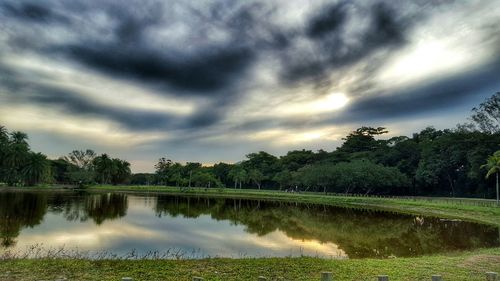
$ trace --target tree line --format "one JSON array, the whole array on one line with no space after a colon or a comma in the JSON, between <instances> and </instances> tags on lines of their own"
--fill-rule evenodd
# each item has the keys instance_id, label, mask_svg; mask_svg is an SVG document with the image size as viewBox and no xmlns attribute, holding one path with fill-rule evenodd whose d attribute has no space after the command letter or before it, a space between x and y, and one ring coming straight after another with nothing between
<instances>
[{"instance_id":1,"label":"tree line","mask_svg":"<svg viewBox=\"0 0 500 281\"><path fill-rule=\"evenodd\" d=\"M0 126L0 184L3 183L9 186L33 186L42 183L51 183L72 184L82 186L98 183L103 184L118 184L127 182L131 177L130 162L116 158L111 158L106 154L97 155L93 150L88 149L84 151L75 150L67 155L54 160L48 159L46 155L32 151L28 143L28 138L27 134L17 131L9 132L4 126Z\"/></svg>"},{"instance_id":2,"label":"tree line","mask_svg":"<svg viewBox=\"0 0 500 281\"><path fill-rule=\"evenodd\" d=\"M27 135L21 132L9 132L0 125L0 181L9 185L34 185L45 182L66 183L85 185L97 183L106 184L164 185L182 187L277 189L291 191L306 191L395 195L427 195L493 197L495 193L494 177L485 178L486 174L491 175L500 173L500 152L494 153L500 149L500 93L496 93L471 111L470 123L460 124L455 128L440 130L428 127L410 136L398 136L387 139L379 138L389 132L383 127L360 127L343 138L343 144L334 151L293 150L279 157L263 151L247 154L246 159L234 164L223 163L207 166L194 162L182 164L163 157L154 165L155 173L140 173L132 175L128 161L110 157L106 154L98 155L92 150L74 151L53 161L40 153L32 152L27 142Z\"/></svg>"}]
</instances>

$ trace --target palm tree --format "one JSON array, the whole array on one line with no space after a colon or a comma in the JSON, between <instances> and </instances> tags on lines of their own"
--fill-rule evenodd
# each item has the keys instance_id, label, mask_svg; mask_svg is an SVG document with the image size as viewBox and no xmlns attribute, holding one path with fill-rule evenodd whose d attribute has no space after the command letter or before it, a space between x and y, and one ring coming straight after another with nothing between
<instances>
[{"instance_id":1,"label":"palm tree","mask_svg":"<svg viewBox=\"0 0 500 281\"><path fill-rule=\"evenodd\" d=\"M31 152L28 157L24 167L22 170L22 174L25 181L27 185L31 186L37 184L43 180L49 175L50 171L50 165L48 160L46 156L40 153L35 153Z\"/></svg>"},{"instance_id":2,"label":"palm tree","mask_svg":"<svg viewBox=\"0 0 500 281\"><path fill-rule=\"evenodd\" d=\"M113 158L115 159L112 159L113 166L111 171L112 173L112 182L114 185L125 182L130 175L131 174L130 163L126 161L117 158Z\"/></svg>"},{"instance_id":3,"label":"palm tree","mask_svg":"<svg viewBox=\"0 0 500 281\"><path fill-rule=\"evenodd\" d=\"M7 145L2 153L2 165L4 168L2 173L5 181L10 185L13 185L20 182L22 179L22 168L24 167L28 157L29 157L29 149L27 145L20 143L11 143Z\"/></svg>"},{"instance_id":4,"label":"palm tree","mask_svg":"<svg viewBox=\"0 0 500 281\"><path fill-rule=\"evenodd\" d=\"M6 144L4 143L8 142L8 132L6 128L5 127L0 125L0 144Z\"/></svg>"},{"instance_id":5,"label":"palm tree","mask_svg":"<svg viewBox=\"0 0 500 281\"><path fill-rule=\"evenodd\" d=\"M97 174L100 178L102 184L106 184L110 182L112 174L113 174L114 166L115 166L111 158L106 154L102 154L102 155L95 158L94 160L95 170Z\"/></svg>"},{"instance_id":6,"label":"palm tree","mask_svg":"<svg viewBox=\"0 0 500 281\"><path fill-rule=\"evenodd\" d=\"M5 160L9 142L9 135L7 129L3 126L0 125L0 182L4 180L5 180L5 171L6 165L4 165Z\"/></svg>"},{"instance_id":7,"label":"palm tree","mask_svg":"<svg viewBox=\"0 0 500 281\"><path fill-rule=\"evenodd\" d=\"M28 136L26 133L19 131L15 131L11 133L11 142L14 144L23 145L28 146L27 139L28 141Z\"/></svg>"},{"instance_id":8,"label":"palm tree","mask_svg":"<svg viewBox=\"0 0 500 281\"><path fill-rule=\"evenodd\" d=\"M492 174L496 174L496 187L497 205L500 205L499 181L500 165L500 150L498 150L492 155L488 157L487 162L486 164L481 166L481 168L485 168L489 170L488 171L485 178L489 178Z\"/></svg>"}]
</instances>

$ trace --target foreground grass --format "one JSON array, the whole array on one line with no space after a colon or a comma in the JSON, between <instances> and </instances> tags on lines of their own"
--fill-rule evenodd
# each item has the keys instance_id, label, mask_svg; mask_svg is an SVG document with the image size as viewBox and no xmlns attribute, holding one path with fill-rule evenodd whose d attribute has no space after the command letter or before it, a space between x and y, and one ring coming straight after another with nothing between
<instances>
[{"instance_id":1,"label":"foreground grass","mask_svg":"<svg viewBox=\"0 0 500 281\"><path fill-rule=\"evenodd\" d=\"M334 280L376 280L376 275L385 274L390 276L391 280L430 280L431 275L436 274L442 275L444 280L485 280L485 271L492 271L500 272L500 248L480 250L455 254L430 256L415 258L403 258L379 260L373 259L345 260L336 260L304 257L300 258L224 259L220 258L197 260L103 260L98 261L63 259L33 260L8 260L0 262L0 280L4 281L17 280L54 280L61 277L76 280L114 281L126 276L132 277L136 280L190 280L194 276L200 276L208 280L257 280L257 276L264 276L271 280L319 280L320 271L331 271L334 275Z\"/></svg>"},{"instance_id":2,"label":"foreground grass","mask_svg":"<svg viewBox=\"0 0 500 281\"><path fill-rule=\"evenodd\" d=\"M479 203L489 201L477 199L473 200L467 199L456 200L450 199L406 199L365 197L333 196L314 193L288 193L277 191L242 189L212 189L194 188L181 192L179 188L173 187L149 186L121 186L99 185L88 188L89 190L98 191L104 191L152 193L159 193L188 196L198 196L251 199L298 202L303 203L318 204L377 209L417 215L426 215L450 218L454 218L500 226L500 207L490 206L483 206Z\"/></svg>"}]
</instances>

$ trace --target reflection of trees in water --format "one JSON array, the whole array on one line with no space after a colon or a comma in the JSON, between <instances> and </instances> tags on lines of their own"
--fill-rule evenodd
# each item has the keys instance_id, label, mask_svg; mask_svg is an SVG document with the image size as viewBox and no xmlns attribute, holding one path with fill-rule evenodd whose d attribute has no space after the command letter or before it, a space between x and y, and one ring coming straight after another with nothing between
<instances>
[{"instance_id":1,"label":"reflection of trees in water","mask_svg":"<svg viewBox=\"0 0 500 281\"><path fill-rule=\"evenodd\" d=\"M193 218L202 215L208 215L217 220L229 220L236 225L241 224L245 226L247 232L262 236L277 230L283 231L286 235L294 239L311 240L336 243L350 258L372 257L411 256L450 251L496 246L500 245L497 228L468 222L444 221L434 218L425 218L421 220L415 220L413 216L371 210L359 210L327 206L232 199L185 198L165 196L159 196L155 211L158 216L165 214L173 216L183 216Z\"/></svg>"},{"instance_id":2,"label":"reflection of trees in water","mask_svg":"<svg viewBox=\"0 0 500 281\"><path fill-rule=\"evenodd\" d=\"M0 242L3 247L13 246L15 243L15 239L19 234L22 228L27 227L33 227L41 223L46 212L47 208L47 198L46 194L17 192L0 192Z\"/></svg>"},{"instance_id":3,"label":"reflection of trees in water","mask_svg":"<svg viewBox=\"0 0 500 281\"><path fill-rule=\"evenodd\" d=\"M111 193L101 194L88 194L84 193L77 196L68 197L67 195L61 194L54 196L51 206L53 212L61 212L66 219L70 221L79 221L84 222L91 218L96 224L100 225L106 220L116 219L125 216L128 208L128 199L126 194L115 194Z\"/></svg>"},{"instance_id":4,"label":"reflection of trees in water","mask_svg":"<svg viewBox=\"0 0 500 281\"><path fill-rule=\"evenodd\" d=\"M100 225L106 220L111 220L119 218L125 216L128 206L127 196L124 194L109 194L92 195L86 198L85 205L85 211L88 217L92 218L96 224Z\"/></svg>"},{"instance_id":5,"label":"reflection of trees in water","mask_svg":"<svg viewBox=\"0 0 500 281\"><path fill-rule=\"evenodd\" d=\"M41 223L48 209L54 213L61 213L68 221L87 221L90 217L98 226L106 220L116 219L125 216L128 207L127 196L123 194L88 194L66 193L49 193L41 192L37 193L29 192L0 192L0 242L3 247L9 247L15 245L15 239L24 227L33 227Z\"/></svg>"}]
</instances>

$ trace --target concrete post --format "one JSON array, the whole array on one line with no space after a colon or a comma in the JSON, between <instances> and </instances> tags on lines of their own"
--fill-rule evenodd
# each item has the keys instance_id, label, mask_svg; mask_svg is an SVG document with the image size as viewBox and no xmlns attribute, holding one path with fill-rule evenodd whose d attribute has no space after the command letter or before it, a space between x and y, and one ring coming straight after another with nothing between
<instances>
[{"instance_id":1,"label":"concrete post","mask_svg":"<svg viewBox=\"0 0 500 281\"><path fill-rule=\"evenodd\" d=\"M133 281L133 278L129 277L124 277L120 280L125 281Z\"/></svg>"},{"instance_id":2,"label":"concrete post","mask_svg":"<svg viewBox=\"0 0 500 281\"><path fill-rule=\"evenodd\" d=\"M321 281L333 281L333 276L332 272L322 272L321 275Z\"/></svg>"},{"instance_id":3,"label":"concrete post","mask_svg":"<svg viewBox=\"0 0 500 281\"><path fill-rule=\"evenodd\" d=\"M389 281L389 277L386 275L379 275L378 277L378 281Z\"/></svg>"},{"instance_id":4,"label":"concrete post","mask_svg":"<svg viewBox=\"0 0 500 281\"><path fill-rule=\"evenodd\" d=\"M497 281L498 279L498 274L494 272L486 272L486 280L489 281Z\"/></svg>"},{"instance_id":5,"label":"concrete post","mask_svg":"<svg viewBox=\"0 0 500 281\"><path fill-rule=\"evenodd\" d=\"M442 275L432 275L432 281L442 281L443 280L441 276Z\"/></svg>"}]
</instances>

